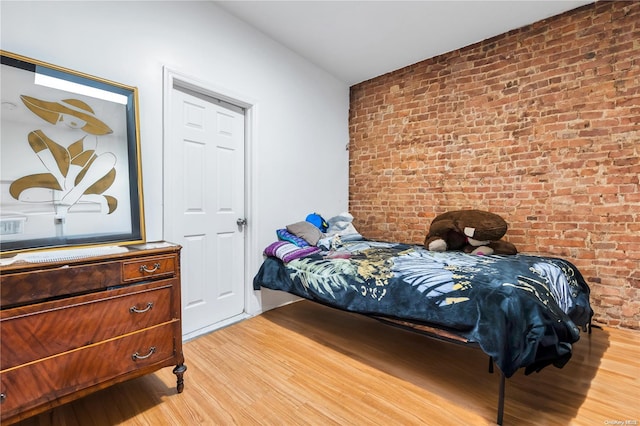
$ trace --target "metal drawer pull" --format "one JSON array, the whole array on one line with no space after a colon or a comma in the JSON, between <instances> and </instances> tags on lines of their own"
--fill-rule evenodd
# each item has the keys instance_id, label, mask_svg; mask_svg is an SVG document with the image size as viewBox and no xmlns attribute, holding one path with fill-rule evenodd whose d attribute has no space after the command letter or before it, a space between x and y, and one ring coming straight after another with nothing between
<instances>
[{"instance_id":1,"label":"metal drawer pull","mask_svg":"<svg viewBox=\"0 0 640 426\"><path fill-rule=\"evenodd\" d=\"M156 350L156 346L152 346L149 351L146 355L139 355L139 353L137 352L133 354L132 355L132 359L135 361L149 358Z\"/></svg>"},{"instance_id":2,"label":"metal drawer pull","mask_svg":"<svg viewBox=\"0 0 640 426\"><path fill-rule=\"evenodd\" d=\"M6 398L7 397L5 393L0 393L0 403L1 403L5 402Z\"/></svg>"},{"instance_id":3,"label":"metal drawer pull","mask_svg":"<svg viewBox=\"0 0 640 426\"><path fill-rule=\"evenodd\" d=\"M154 305L153 302L148 302L146 307L143 309L138 309L135 305L129 308L130 313L144 313L152 309L153 305Z\"/></svg>"},{"instance_id":4,"label":"metal drawer pull","mask_svg":"<svg viewBox=\"0 0 640 426\"><path fill-rule=\"evenodd\" d=\"M141 266L140 265L139 271L142 272L148 273L152 273L156 271L160 268L160 263L158 262L154 264L152 269L148 269L146 264Z\"/></svg>"}]
</instances>

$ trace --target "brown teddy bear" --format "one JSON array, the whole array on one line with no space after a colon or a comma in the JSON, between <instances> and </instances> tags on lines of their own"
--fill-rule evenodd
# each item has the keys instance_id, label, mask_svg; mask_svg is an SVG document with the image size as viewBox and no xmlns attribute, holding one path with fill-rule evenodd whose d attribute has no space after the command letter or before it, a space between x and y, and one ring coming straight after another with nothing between
<instances>
[{"instance_id":1,"label":"brown teddy bear","mask_svg":"<svg viewBox=\"0 0 640 426\"><path fill-rule=\"evenodd\" d=\"M507 232L507 223L503 218L496 214L480 210L459 210L444 213L437 216L433 219L424 243L425 248L432 251L461 250L468 253L489 255L494 254L516 254L517 250L514 245L501 239Z\"/></svg>"}]
</instances>

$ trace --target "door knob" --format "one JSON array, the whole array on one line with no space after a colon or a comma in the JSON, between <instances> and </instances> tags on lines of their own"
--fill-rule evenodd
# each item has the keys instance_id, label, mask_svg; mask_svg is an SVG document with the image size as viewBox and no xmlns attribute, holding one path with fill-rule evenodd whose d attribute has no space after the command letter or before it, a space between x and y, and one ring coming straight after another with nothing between
<instances>
[{"instance_id":1,"label":"door knob","mask_svg":"<svg viewBox=\"0 0 640 426\"><path fill-rule=\"evenodd\" d=\"M245 218L238 218L236 222L238 226L246 226L247 224L247 219Z\"/></svg>"}]
</instances>

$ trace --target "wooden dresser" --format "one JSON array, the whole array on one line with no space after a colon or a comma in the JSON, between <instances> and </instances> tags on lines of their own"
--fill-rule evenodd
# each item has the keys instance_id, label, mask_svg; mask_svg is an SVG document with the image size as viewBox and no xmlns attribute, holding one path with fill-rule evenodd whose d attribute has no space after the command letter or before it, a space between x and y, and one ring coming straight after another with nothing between
<instances>
[{"instance_id":1,"label":"wooden dresser","mask_svg":"<svg viewBox=\"0 0 640 426\"><path fill-rule=\"evenodd\" d=\"M117 383L152 372L163 367L172 366L177 377L177 392L182 392L185 367L182 350L180 280L180 246L159 242L127 247L126 252L64 261L50 261L38 263L17 262L0 267L0 420L3 425L12 423Z\"/></svg>"}]
</instances>

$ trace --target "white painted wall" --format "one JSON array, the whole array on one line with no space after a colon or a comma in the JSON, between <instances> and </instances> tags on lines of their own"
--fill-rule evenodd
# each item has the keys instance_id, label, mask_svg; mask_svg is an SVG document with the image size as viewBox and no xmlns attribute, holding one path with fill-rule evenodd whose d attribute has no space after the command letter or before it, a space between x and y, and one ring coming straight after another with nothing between
<instances>
[{"instance_id":1,"label":"white painted wall","mask_svg":"<svg viewBox=\"0 0 640 426\"><path fill-rule=\"evenodd\" d=\"M256 101L251 172L253 179L251 185L253 217L249 217L252 235L249 248L250 271L255 274L262 260L262 249L275 239L275 229L302 219L315 210L328 218L348 208L348 119L349 92L348 85L228 14L211 2L199 1L4 1L0 3L0 47L4 50L139 88L140 126L147 240L163 239L162 221L163 203L163 66ZM262 306L266 310L289 299L267 291ZM250 314L262 309L257 294L248 307Z\"/></svg>"}]
</instances>

